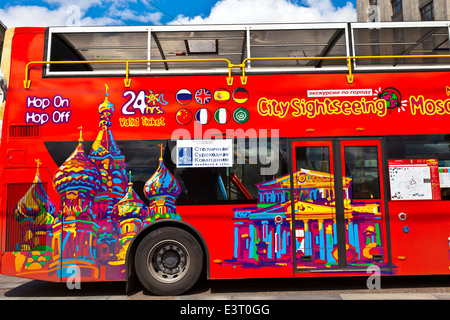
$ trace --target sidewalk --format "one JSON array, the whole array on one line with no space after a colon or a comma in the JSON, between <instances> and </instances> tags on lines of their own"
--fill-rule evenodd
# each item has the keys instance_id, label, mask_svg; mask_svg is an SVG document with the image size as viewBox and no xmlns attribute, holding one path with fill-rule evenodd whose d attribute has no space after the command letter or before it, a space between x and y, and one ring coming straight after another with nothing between
<instances>
[{"instance_id":1,"label":"sidewalk","mask_svg":"<svg viewBox=\"0 0 450 320\"><path fill-rule=\"evenodd\" d=\"M226 295L228 294L214 295L196 295L180 296L174 297L174 300L450 300L450 293L438 293L434 294L426 293L359 293L355 294L304 294L282 295L240 294Z\"/></svg>"}]
</instances>

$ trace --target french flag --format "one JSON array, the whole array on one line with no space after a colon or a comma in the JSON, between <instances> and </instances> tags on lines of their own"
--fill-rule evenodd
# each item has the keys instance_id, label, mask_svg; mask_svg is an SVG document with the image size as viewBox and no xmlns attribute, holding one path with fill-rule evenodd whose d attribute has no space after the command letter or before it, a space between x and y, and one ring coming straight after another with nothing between
<instances>
[{"instance_id":1,"label":"french flag","mask_svg":"<svg viewBox=\"0 0 450 320\"><path fill-rule=\"evenodd\" d=\"M182 89L178 91L176 95L176 99L180 105L186 105L190 103L192 99L192 94L189 90L185 89Z\"/></svg>"},{"instance_id":2,"label":"french flag","mask_svg":"<svg viewBox=\"0 0 450 320\"><path fill-rule=\"evenodd\" d=\"M198 110L195 115L195 118L197 122L203 125L209 123L212 117L211 113L208 109L204 108L202 108Z\"/></svg>"}]
</instances>

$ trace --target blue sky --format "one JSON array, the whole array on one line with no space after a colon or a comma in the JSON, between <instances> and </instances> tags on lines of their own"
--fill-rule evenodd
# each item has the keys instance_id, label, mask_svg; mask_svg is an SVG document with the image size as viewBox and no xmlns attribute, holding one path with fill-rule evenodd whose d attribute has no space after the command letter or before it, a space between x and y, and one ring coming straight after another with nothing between
<instances>
[{"instance_id":1,"label":"blue sky","mask_svg":"<svg viewBox=\"0 0 450 320\"><path fill-rule=\"evenodd\" d=\"M155 25L178 24L253 23L281 23L326 21L327 22L343 22L356 20L356 0L203 0L199 1L179 0L1 0L0 11L0 19L7 27L28 26L68 26L79 25L83 26L100 25Z\"/></svg>"}]
</instances>

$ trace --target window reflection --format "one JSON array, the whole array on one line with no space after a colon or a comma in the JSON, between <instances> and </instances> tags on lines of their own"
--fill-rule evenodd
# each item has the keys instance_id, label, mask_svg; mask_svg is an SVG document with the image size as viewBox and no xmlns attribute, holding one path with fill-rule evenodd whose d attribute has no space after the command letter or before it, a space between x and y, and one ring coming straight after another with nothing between
<instances>
[{"instance_id":1,"label":"window reflection","mask_svg":"<svg viewBox=\"0 0 450 320\"><path fill-rule=\"evenodd\" d=\"M378 148L375 146L349 146L344 147L345 167L345 176L353 179L352 190L353 199L380 199L380 187L378 163Z\"/></svg>"}]
</instances>

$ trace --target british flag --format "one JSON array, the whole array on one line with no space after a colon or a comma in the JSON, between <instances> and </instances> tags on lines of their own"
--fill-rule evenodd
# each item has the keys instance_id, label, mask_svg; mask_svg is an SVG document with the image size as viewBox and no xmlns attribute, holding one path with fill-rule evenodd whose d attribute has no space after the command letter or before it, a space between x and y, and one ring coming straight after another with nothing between
<instances>
[{"instance_id":1,"label":"british flag","mask_svg":"<svg viewBox=\"0 0 450 320\"><path fill-rule=\"evenodd\" d=\"M212 96L209 90L205 89L200 89L196 91L195 95L195 99L197 102L198 103L202 105L206 104L210 101Z\"/></svg>"}]
</instances>

